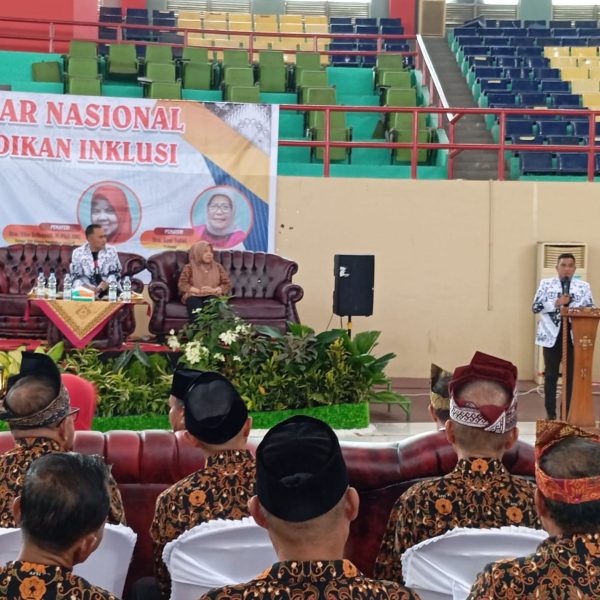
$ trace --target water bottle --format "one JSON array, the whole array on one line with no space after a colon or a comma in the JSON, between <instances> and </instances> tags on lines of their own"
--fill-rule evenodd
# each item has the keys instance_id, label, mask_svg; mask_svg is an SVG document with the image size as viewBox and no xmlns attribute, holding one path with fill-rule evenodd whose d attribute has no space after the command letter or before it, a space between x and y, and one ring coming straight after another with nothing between
<instances>
[{"instance_id":1,"label":"water bottle","mask_svg":"<svg viewBox=\"0 0 600 600\"><path fill-rule=\"evenodd\" d=\"M47 294L48 300L56 300L57 292L57 283L56 276L53 269L52 269L48 278L48 289Z\"/></svg>"},{"instance_id":2,"label":"water bottle","mask_svg":"<svg viewBox=\"0 0 600 600\"><path fill-rule=\"evenodd\" d=\"M37 298L45 298L45 294L46 282L42 268L40 268L36 282L35 294Z\"/></svg>"},{"instance_id":3,"label":"water bottle","mask_svg":"<svg viewBox=\"0 0 600 600\"><path fill-rule=\"evenodd\" d=\"M114 280L109 283L108 294L108 302L112 302L113 303L117 301L117 284Z\"/></svg>"},{"instance_id":4,"label":"water bottle","mask_svg":"<svg viewBox=\"0 0 600 600\"><path fill-rule=\"evenodd\" d=\"M72 300L72 280L70 274L66 273L63 280L63 300Z\"/></svg>"},{"instance_id":5,"label":"water bottle","mask_svg":"<svg viewBox=\"0 0 600 600\"><path fill-rule=\"evenodd\" d=\"M122 298L123 302L131 302L132 297L131 288L131 280L129 276L125 276L122 282L122 287L123 291L122 294Z\"/></svg>"}]
</instances>

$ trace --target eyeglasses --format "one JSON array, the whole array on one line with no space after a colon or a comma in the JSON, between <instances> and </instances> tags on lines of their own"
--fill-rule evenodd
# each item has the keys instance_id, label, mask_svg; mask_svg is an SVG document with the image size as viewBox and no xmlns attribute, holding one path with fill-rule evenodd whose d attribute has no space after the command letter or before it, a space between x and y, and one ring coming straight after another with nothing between
<instances>
[{"instance_id":1,"label":"eyeglasses","mask_svg":"<svg viewBox=\"0 0 600 600\"><path fill-rule=\"evenodd\" d=\"M71 409L67 414L65 418L71 416L73 420L73 422L76 422L80 411L80 408L71 408Z\"/></svg>"},{"instance_id":2,"label":"eyeglasses","mask_svg":"<svg viewBox=\"0 0 600 600\"><path fill-rule=\"evenodd\" d=\"M219 211L224 212L231 212L232 208L229 204L210 204L207 209L211 212L215 212Z\"/></svg>"}]
</instances>

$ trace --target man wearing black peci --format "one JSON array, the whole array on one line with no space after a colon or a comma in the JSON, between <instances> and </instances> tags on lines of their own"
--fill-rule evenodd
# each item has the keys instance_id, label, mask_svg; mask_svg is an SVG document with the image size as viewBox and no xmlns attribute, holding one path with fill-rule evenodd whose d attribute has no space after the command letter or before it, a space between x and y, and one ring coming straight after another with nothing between
<instances>
[{"instance_id":1,"label":"man wearing black peci","mask_svg":"<svg viewBox=\"0 0 600 600\"><path fill-rule=\"evenodd\" d=\"M545 368L544 385L545 407L548 419L556 419L556 391L562 356L562 321L559 310L564 306L573 307L585 307L594 305L589 283L573 278L576 270L576 263L574 255L570 253L563 253L558 256L556 267L557 277L542 279L539 286L534 299L532 309L535 314L540 313L540 318L537 329L536 344L543 347L543 352ZM570 405L572 385L573 357L573 347L571 334L568 338L567 367L567 414Z\"/></svg>"}]
</instances>

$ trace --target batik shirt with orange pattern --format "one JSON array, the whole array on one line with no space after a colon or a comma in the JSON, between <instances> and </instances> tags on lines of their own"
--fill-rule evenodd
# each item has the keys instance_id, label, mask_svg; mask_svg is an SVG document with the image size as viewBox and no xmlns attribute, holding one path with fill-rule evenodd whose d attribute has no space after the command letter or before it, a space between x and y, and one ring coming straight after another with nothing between
<instances>
[{"instance_id":1,"label":"batik shirt with orange pattern","mask_svg":"<svg viewBox=\"0 0 600 600\"><path fill-rule=\"evenodd\" d=\"M162 560L162 553L165 545L183 533L202 523L217 519L241 519L249 515L248 508L248 499L254 495L255 469L255 459L248 450L226 450L207 459L205 468L188 476L161 493L157 499L155 513L150 532L153 543L154 570L159 588L164 597L168 597L170 590L170 580L167 568Z\"/></svg>"},{"instance_id":2,"label":"batik shirt with orange pattern","mask_svg":"<svg viewBox=\"0 0 600 600\"><path fill-rule=\"evenodd\" d=\"M380 581L367 578L348 559L334 561L288 561L276 563L252 581L242 584L228 586L210 591L199 600L336 600L419 600L419 596L410 590L390 581Z\"/></svg>"},{"instance_id":3,"label":"batik shirt with orange pattern","mask_svg":"<svg viewBox=\"0 0 600 600\"><path fill-rule=\"evenodd\" d=\"M573 599L582 600L591 600L600 598L600 534L577 534L563 538L551 537L542 542L534 554L516 559L504 560L487 565L472 587L469 599L474 600L532 600L536 599L553 600Z\"/></svg>"},{"instance_id":4,"label":"batik shirt with orange pattern","mask_svg":"<svg viewBox=\"0 0 600 600\"><path fill-rule=\"evenodd\" d=\"M422 541L442 534L456 527L496 527L512 525L541 528L535 508L534 497L535 485L526 479L511 475L499 460L493 459L472 458L459 460L454 470L440 478L415 484L398 499L392 509L374 569L375 577L402 582L401 556L410 547Z\"/></svg>"},{"instance_id":5,"label":"batik shirt with orange pattern","mask_svg":"<svg viewBox=\"0 0 600 600\"><path fill-rule=\"evenodd\" d=\"M60 445L52 439L40 437L26 438L16 440L14 448L0 455L0 528L16 527L12 509L14 498L19 495L22 488L25 475L32 462L39 457L51 453L62 451ZM115 480L110 474L109 481L110 507L108 522L112 524L125 523L125 516L123 502Z\"/></svg>"},{"instance_id":6,"label":"batik shirt with orange pattern","mask_svg":"<svg viewBox=\"0 0 600 600\"><path fill-rule=\"evenodd\" d=\"M19 561L14 561L0 568L0 600L118 600L116 596L101 588L94 586L84 579L75 575L72 571L56 565L51 566Z\"/></svg>"}]
</instances>

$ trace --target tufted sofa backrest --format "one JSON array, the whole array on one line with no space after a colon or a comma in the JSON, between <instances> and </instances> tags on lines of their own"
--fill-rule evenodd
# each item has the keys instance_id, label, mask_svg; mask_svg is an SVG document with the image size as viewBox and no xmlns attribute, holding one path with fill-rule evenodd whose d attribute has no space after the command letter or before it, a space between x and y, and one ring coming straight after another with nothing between
<instances>
[{"instance_id":1,"label":"tufted sofa backrest","mask_svg":"<svg viewBox=\"0 0 600 600\"><path fill-rule=\"evenodd\" d=\"M62 286L62 282L65 274L69 269L72 253L76 246L49 244L15 244L0 248L0 293L26 295L34 286L40 267L47 278L52 268L55 270L59 290ZM145 269L145 260L137 254L119 252L119 258L125 275L133 276ZM135 291L140 291L134 286Z\"/></svg>"},{"instance_id":2,"label":"tufted sofa backrest","mask_svg":"<svg viewBox=\"0 0 600 600\"><path fill-rule=\"evenodd\" d=\"M239 251L215 251L214 256L216 261L220 263L230 275L232 287L232 296L239 298L274 298L276 287L284 282L291 282L293 276L298 270L297 263L276 255L261 252ZM167 285L170 294L169 301L175 301L179 296L177 285L180 274L183 268L188 262L188 253L183 251L166 251L150 257L147 261L147 268L151 272L153 281L162 281Z\"/></svg>"},{"instance_id":3,"label":"tufted sofa backrest","mask_svg":"<svg viewBox=\"0 0 600 600\"><path fill-rule=\"evenodd\" d=\"M351 482L360 495L360 509L358 517L352 524L344 553L366 574L371 575L374 563L393 502L415 482L447 474L456 464L457 458L443 431L417 435L398 442L380 444L341 443ZM175 434L165 431L114 431L105 434L91 431L77 431L75 437L75 451L102 455L111 468L122 494L128 523L139 535L129 576L130 582L142 576L151 574L152 568L151 544L148 532L153 516L156 498L161 491L185 476L201 468L205 464L202 451L187 444L182 431ZM516 446L505 454L503 461L512 474L530 477L534 476L534 455L532 446L519 441ZM14 445L10 433L2 432L0 436L0 454Z\"/></svg>"}]
</instances>

